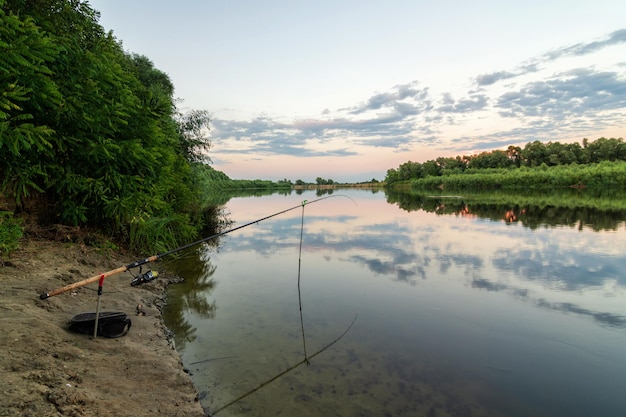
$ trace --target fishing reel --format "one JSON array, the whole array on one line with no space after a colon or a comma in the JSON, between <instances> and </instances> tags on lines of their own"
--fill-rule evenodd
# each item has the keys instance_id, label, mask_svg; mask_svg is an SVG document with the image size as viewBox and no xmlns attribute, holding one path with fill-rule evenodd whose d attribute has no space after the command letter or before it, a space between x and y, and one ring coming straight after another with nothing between
<instances>
[{"instance_id":1,"label":"fishing reel","mask_svg":"<svg viewBox=\"0 0 626 417\"><path fill-rule=\"evenodd\" d=\"M145 273L142 274L142 268L140 265L139 274L137 275L133 275L133 279L130 283L131 286L137 286L151 281L157 278L159 274L158 275L158 271L155 271L149 270Z\"/></svg>"}]
</instances>

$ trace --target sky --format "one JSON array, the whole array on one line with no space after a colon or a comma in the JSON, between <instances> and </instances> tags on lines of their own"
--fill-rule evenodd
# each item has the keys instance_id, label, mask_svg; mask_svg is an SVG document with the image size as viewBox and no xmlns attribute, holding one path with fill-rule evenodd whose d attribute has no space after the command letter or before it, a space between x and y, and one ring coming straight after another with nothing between
<instances>
[{"instance_id":1,"label":"sky","mask_svg":"<svg viewBox=\"0 0 626 417\"><path fill-rule=\"evenodd\" d=\"M408 161L421 162L443 156L470 155L538 140L567 142L626 136L626 2L622 0L507 1L503 0L402 0L230 1L90 0L92 7L101 13L100 24L115 35L126 51L146 56L173 81L180 109L209 111L212 166L234 179L282 179L312 181L319 177L340 182L383 180L388 170Z\"/></svg>"}]
</instances>

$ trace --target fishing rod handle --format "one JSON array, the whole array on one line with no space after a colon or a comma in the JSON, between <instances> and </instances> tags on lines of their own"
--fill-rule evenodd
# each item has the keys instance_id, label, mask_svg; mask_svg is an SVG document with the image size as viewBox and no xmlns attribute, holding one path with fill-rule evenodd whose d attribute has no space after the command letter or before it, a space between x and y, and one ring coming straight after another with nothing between
<instances>
[{"instance_id":1,"label":"fishing rod handle","mask_svg":"<svg viewBox=\"0 0 626 417\"><path fill-rule=\"evenodd\" d=\"M83 286L97 281L102 277L108 277L120 273L124 272L128 269L127 266L123 266L116 269L103 273L96 275L81 281L76 282L54 290L52 291L40 294L40 299L44 300L50 297L66 292Z\"/></svg>"}]
</instances>

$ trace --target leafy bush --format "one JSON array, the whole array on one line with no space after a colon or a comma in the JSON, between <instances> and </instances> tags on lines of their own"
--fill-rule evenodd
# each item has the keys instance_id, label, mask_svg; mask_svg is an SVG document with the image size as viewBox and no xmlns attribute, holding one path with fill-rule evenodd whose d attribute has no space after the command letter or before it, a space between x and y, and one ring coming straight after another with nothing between
<instances>
[{"instance_id":1,"label":"leafy bush","mask_svg":"<svg viewBox=\"0 0 626 417\"><path fill-rule=\"evenodd\" d=\"M23 231L19 221L19 219L15 219L12 212L2 211L0 214L0 255L4 257L8 256L13 251L19 247L19 241L23 235Z\"/></svg>"},{"instance_id":2,"label":"leafy bush","mask_svg":"<svg viewBox=\"0 0 626 417\"><path fill-rule=\"evenodd\" d=\"M145 251L153 255L163 253L173 249L179 246L183 243L187 243L193 238L197 236L197 230L190 224L188 216L183 214L172 214L174 215L159 217L150 217L145 220L141 219L131 222L130 227L130 237L129 241L131 249L137 249Z\"/></svg>"},{"instance_id":3,"label":"leafy bush","mask_svg":"<svg viewBox=\"0 0 626 417\"><path fill-rule=\"evenodd\" d=\"M15 201L16 211L23 210L35 198L44 209L39 220L73 226L91 226L113 235L122 235L138 228L134 219L153 220L157 227L166 219L175 219L177 227L163 226L153 233L167 243L186 243L202 225L195 223L202 219L203 208L199 203L205 190L195 186L191 164L207 161L210 143L206 134L209 120L207 112L194 110L184 114L177 109L172 81L146 57L125 52L122 44L99 24L99 13L86 2L61 0L13 1L0 0L0 155L0 194ZM144 239L141 231L132 243L136 249L150 249L137 246L138 242L153 242L152 235Z\"/></svg>"}]
</instances>

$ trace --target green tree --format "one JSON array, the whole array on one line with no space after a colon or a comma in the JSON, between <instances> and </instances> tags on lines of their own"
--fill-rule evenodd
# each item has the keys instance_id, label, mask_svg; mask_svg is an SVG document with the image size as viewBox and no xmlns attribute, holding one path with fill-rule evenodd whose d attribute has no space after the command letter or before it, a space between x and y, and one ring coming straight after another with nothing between
<instances>
[{"instance_id":1,"label":"green tree","mask_svg":"<svg viewBox=\"0 0 626 417\"><path fill-rule=\"evenodd\" d=\"M521 166L522 160L522 149L518 146L516 146L510 145L507 149L506 153L509 160L512 165L518 168Z\"/></svg>"},{"instance_id":2,"label":"green tree","mask_svg":"<svg viewBox=\"0 0 626 417\"><path fill-rule=\"evenodd\" d=\"M419 178L423 177L424 173L423 172L422 164L415 162L409 161L400 165L397 172L399 180L405 180Z\"/></svg>"},{"instance_id":3,"label":"green tree","mask_svg":"<svg viewBox=\"0 0 626 417\"><path fill-rule=\"evenodd\" d=\"M574 142L567 145L568 148L571 153L575 155L575 162L579 164L585 164L589 163L588 156L587 154L578 142Z\"/></svg>"},{"instance_id":4,"label":"green tree","mask_svg":"<svg viewBox=\"0 0 626 417\"><path fill-rule=\"evenodd\" d=\"M387 185L393 184L394 183L398 181L399 179L398 171L396 169L390 168L392 169L388 169L384 180Z\"/></svg>"},{"instance_id":5,"label":"green tree","mask_svg":"<svg viewBox=\"0 0 626 417\"><path fill-rule=\"evenodd\" d=\"M489 186L500 186L504 184L508 186L525 186L532 183L546 184L546 174L534 177L539 171L548 172L547 168L558 166L572 166L572 171L548 171L554 178L549 179L552 186L567 186L585 183L585 178L575 168L576 164L602 163L621 160L626 161L626 143L620 138L601 138L592 142L585 138L582 142L582 146L578 143L562 144L558 142L548 142L547 144L537 141L527 143L523 149L516 146L509 146L506 151L501 150L487 151L476 155L451 158L441 157L421 163L409 161L387 171L386 184L390 185L398 181L413 180L421 186L442 186L442 180L436 177L446 175L444 183L446 187L458 187L464 184L469 184L473 187ZM621 184L622 172L618 168L610 172L613 177L609 184ZM592 175L588 184L606 184L606 179L600 179ZM601 169L602 175L608 175L609 170ZM515 171L519 171L519 175L511 175Z\"/></svg>"},{"instance_id":6,"label":"green tree","mask_svg":"<svg viewBox=\"0 0 626 417\"><path fill-rule=\"evenodd\" d=\"M19 203L33 193L38 193L48 221L77 225L92 224L130 237L135 242L154 242L146 231L154 230L162 243L188 239L194 234L201 215L199 184L203 183L204 170L193 168L197 164L209 162L208 113L203 111L178 112L173 96L174 88L168 76L156 68L146 56L125 53L120 43L98 24L99 14L88 3L77 0L0 0L0 127L2 152L12 157L0 160L0 176L3 192L14 196Z\"/></svg>"},{"instance_id":7,"label":"green tree","mask_svg":"<svg viewBox=\"0 0 626 417\"><path fill-rule=\"evenodd\" d=\"M211 143L207 133L208 133L210 121L209 113L204 110L192 110L185 113L177 113L178 130L180 135L180 144L183 155L190 161L195 162L210 162L210 158L207 154L211 147Z\"/></svg>"},{"instance_id":8,"label":"green tree","mask_svg":"<svg viewBox=\"0 0 626 417\"><path fill-rule=\"evenodd\" d=\"M431 176L435 177L441 175L441 168L437 163L435 160L429 160L425 162L421 165L421 166L423 174L424 177Z\"/></svg>"},{"instance_id":9,"label":"green tree","mask_svg":"<svg viewBox=\"0 0 626 417\"><path fill-rule=\"evenodd\" d=\"M524 165L532 167L539 166L543 163L547 163L547 152L546 147L541 141L537 141L527 143L522 151L522 158Z\"/></svg>"},{"instance_id":10,"label":"green tree","mask_svg":"<svg viewBox=\"0 0 626 417\"><path fill-rule=\"evenodd\" d=\"M620 137L620 139L612 138L609 139L602 137L592 142L584 142L588 157L589 157L589 162L600 162L605 161L626 160L626 145Z\"/></svg>"},{"instance_id":11,"label":"green tree","mask_svg":"<svg viewBox=\"0 0 626 417\"><path fill-rule=\"evenodd\" d=\"M49 111L60 103L60 95L51 74L50 66L61 50L41 28L37 26L33 18L15 13L9 8L4 0L0 0L0 151L4 156L0 161L0 193L9 192L14 198L18 207L22 207L22 200L33 192L41 192L46 175L40 159L50 155L55 144L52 137L53 131L45 122L36 117L38 113Z\"/></svg>"},{"instance_id":12,"label":"green tree","mask_svg":"<svg viewBox=\"0 0 626 417\"><path fill-rule=\"evenodd\" d=\"M474 155L469 162L468 168L478 169L495 168L507 168L511 166L514 162L510 159L509 155L506 151L498 150L487 152L483 152L477 155Z\"/></svg>"},{"instance_id":13,"label":"green tree","mask_svg":"<svg viewBox=\"0 0 626 417\"><path fill-rule=\"evenodd\" d=\"M562 144L558 142L549 142L546 146L546 156L548 165L555 166L553 165L570 164L578 161L578 159L576 155L569 146Z\"/></svg>"}]
</instances>

